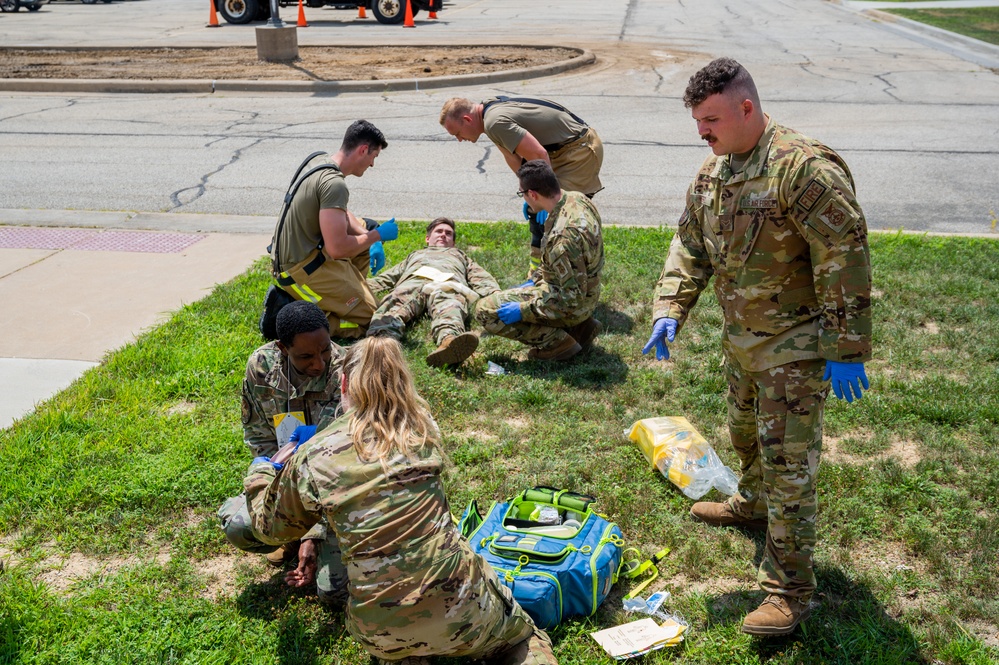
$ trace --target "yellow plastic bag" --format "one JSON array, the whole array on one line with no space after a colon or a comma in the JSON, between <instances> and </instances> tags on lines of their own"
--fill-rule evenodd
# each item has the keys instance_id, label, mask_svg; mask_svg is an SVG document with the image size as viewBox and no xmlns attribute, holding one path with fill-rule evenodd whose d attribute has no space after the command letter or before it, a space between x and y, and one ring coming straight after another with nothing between
<instances>
[{"instance_id":1,"label":"yellow plastic bag","mask_svg":"<svg viewBox=\"0 0 999 665\"><path fill-rule=\"evenodd\" d=\"M677 416L644 419L636 422L626 435L637 444L651 464L655 467L689 498L698 499L714 487L724 494L731 495L737 491L738 481L733 471L723 464L707 440L696 431L686 418Z\"/></svg>"}]
</instances>

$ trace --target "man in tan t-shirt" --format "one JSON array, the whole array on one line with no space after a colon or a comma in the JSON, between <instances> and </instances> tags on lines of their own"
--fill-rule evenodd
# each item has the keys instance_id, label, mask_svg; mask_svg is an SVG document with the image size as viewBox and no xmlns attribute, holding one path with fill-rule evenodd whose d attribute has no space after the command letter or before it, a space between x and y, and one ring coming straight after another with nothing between
<instances>
[{"instance_id":1,"label":"man in tan t-shirt","mask_svg":"<svg viewBox=\"0 0 999 665\"><path fill-rule=\"evenodd\" d=\"M562 105L543 98L511 97L500 96L487 99L477 104L465 98L452 98L443 105L439 120L444 129L459 141L476 142L483 133L495 144L514 173L527 161L540 159L550 164L563 190L581 192L590 198L602 189L599 174L603 158L603 144L596 131ZM525 206L524 214L529 222L532 235L531 252L531 274L539 264L541 239L544 233L543 220Z\"/></svg>"},{"instance_id":2,"label":"man in tan t-shirt","mask_svg":"<svg viewBox=\"0 0 999 665\"><path fill-rule=\"evenodd\" d=\"M329 320L331 338L358 338L364 336L377 303L366 282L370 259L368 249L381 242L397 239L398 229L393 219L372 230L347 209L349 194L345 181L347 175L361 177L387 145L384 134L368 121L358 119L347 129L341 146L333 156L317 152L295 175L275 231L271 247L272 269L279 287L296 300L307 300L317 304Z\"/></svg>"}]
</instances>

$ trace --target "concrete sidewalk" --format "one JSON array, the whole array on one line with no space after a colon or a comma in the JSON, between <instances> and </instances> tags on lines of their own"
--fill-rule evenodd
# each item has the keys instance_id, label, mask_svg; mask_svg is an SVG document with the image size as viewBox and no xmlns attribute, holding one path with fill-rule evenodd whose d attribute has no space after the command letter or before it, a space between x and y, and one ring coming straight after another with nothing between
<instances>
[{"instance_id":1,"label":"concrete sidewalk","mask_svg":"<svg viewBox=\"0 0 999 665\"><path fill-rule=\"evenodd\" d=\"M105 354L135 339L141 332L167 320L173 311L206 295L217 285L240 274L265 252L274 220L267 218L225 218L218 216L2 210L0 214L0 299L4 304L4 316L0 323L0 428L6 428L101 361Z\"/></svg>"}]
</instances>

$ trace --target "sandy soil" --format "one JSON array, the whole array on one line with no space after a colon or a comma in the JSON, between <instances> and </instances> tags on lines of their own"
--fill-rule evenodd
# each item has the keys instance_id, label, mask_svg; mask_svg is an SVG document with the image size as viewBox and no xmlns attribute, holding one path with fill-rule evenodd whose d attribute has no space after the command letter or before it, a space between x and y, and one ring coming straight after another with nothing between
<instances>
[{"instance_id":1,"label":"sandy soil","mask_svg":"<svg viewBox=\"0 0 999 665\"><path fill-rule=\"evenodd\" d=\"M325 47L301 46L299 60L289 64L269 63L258 60L254 47L60 50L0 48L0 78L139 79L281 80L308 81L380 80L402 78L419 78L501 71L559 62L576 56L577 52L563 48L535 49L495 46L471 47Z\"/></svg>"}]
</instances>

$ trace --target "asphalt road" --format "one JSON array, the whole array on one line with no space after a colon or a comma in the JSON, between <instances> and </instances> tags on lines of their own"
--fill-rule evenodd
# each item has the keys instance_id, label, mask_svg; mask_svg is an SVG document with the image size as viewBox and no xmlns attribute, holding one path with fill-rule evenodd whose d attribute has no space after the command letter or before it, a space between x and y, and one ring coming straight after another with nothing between
<instances>
[{"instance_id":1,"label":"asphalt road","mask_svg":"<svg viewBox=\"0 0 999 665\"><path fill-rule=\"evenodd\" d=\"M0 93L0 208L157 211L259 215L275 215L287 181L300 159L315 149L335 150L346 124L362 116L382 128L390 143L371 172L350 181L352 210L373 217L428 218L443 214L473 220L513 219L519 212L515 178L487 139L458 145L436 122L440 106L449 96L544 95L560 100L598 129L605 142L604 189L595 199L607 223L653 225L675 223L689 182L707 153L680 98L688 76L715 56L735 56L754 74L767 112L779 121L834 146L850 164L870 227L971 233L990 232L999 201L999 76L991 70L910 38L857 13L821 0L696 1L682 0L457 0L447 3L436 25L419 19L416 31L353 20L354 12L309 8L310 28L298 31L301 44L508 43L577 45L593 50L599 58L595 67L551 78L464 89L325 96L275 93L213 95ZM0 16L0 45L154 45L255 44L253 27L208 28L205 0L131 0L109 4L53 3L36 12Z\"/></svg>"}]
</instances>

